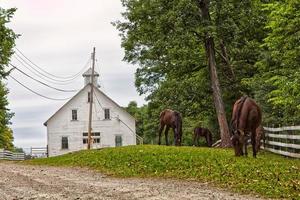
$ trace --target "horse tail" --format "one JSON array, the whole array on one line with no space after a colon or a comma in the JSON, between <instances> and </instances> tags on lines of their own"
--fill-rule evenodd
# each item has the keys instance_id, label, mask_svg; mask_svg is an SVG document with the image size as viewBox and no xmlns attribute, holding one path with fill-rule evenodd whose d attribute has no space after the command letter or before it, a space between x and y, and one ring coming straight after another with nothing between
<instances>
[{"instance_id":1,"label":"horse tail","mask_svg":"<svg viewBox=\"0 0 300 200\"><path fill-rule=\"evenodd\" d=\"M244 103L248 97L246 96L242 96L244 97L241 97L239 101L237 103L237 108L236 113L233 114L235 115L231 121L231 129L233 130L237 130L239 125L239 120L242 108L243 108Z\"/></svg>"}]
</instances>

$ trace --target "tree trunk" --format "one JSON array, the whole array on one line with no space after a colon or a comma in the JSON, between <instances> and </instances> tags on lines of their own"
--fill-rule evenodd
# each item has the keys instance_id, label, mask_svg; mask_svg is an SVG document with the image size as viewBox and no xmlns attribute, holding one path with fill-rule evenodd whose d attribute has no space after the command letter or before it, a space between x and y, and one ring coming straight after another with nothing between
<instances>
[{"instance_id":1,"label":"tree trunk","mask_svg":"<svg viewBox=\"0 0 300 200\"><path fill-rule=\"evenodd\" d=\"M224 101L223 103L220 87L216 67L216 66L214 41L207 31L205 34L205 46L206 52L208 59L209 70L210 74L212 90L213 90L213 94L214 102L218 119L221 137L221 147L227 147L231 146L231 144L229 130L224 107ZM202 19L204 20L204 23L206 27L210 26L211 18L210 20L209 9L209 5L210 1L208 0L198 0L198 5L201 10Z\"/></svg>"}]
</instances>

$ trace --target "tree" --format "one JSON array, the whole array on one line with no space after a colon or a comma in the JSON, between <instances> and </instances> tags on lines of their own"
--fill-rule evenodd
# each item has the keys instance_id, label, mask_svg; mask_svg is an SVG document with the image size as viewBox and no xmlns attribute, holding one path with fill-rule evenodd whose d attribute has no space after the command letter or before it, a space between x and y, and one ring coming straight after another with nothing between
<instances>
[{"instance_id":1,"label":"tree","mask_svg":"<svg viewBox=\"0 0 300 200\"><path fill-rule=\"evenodd\" d=\"M214 39L211 32L210 34L207 29L205 32L205 38L204 40L206 52L208 59L208 63L211 81L211 85L213 92L214 102L218 119L219 123L221 138L221 146L223 147L227 147L231 146L230 136L229 131L224 105L220 88L219 80L216 67L216 63L215 48ZM209 28L211 25L211 19L209 11L210 1L208 0L198 0L198 5L201 11L202 18L204 22L206 28Z\"/></svg>"},{"instance_id":2,"label":"tree","mask_svg":"<svg viewBox=\"0 0 300 200\"><path fill-rule=\"evenodd\" d=\"M6 26L7 22L8 24L13 15L16 10L15 8L9 9L6 10L0 7L0 36L1 40L0 45L0 78L5 78L8 74L7 70L6 72L6 67L10 61L10 57L12 56L13 52L13 48L15 45L15 39L16 39L18 35L17 35L10 29Z\"/></svg>"},{"instance_id":3,"label":"tree","mask_svg":"<svg viewBox=\"0 0 300 200\"><path fill-rule=\"evenodd\" d=\"M13 48L15 44L15 40L17 36L11 29L7 28L6 24L9 23L12 16L16 9L6 9L0 8L0 39L1 37L0 44L0 148L5 148L10 150L14 149L13 148L12 140L13 142L12 130L9 128L10 120L13 115L8 108L8 104L7 95L8 91L3 83L3 78L5 78L9 73L7 66L10 61L10 58L13 53Z\"/></svg>"}]
</instances>

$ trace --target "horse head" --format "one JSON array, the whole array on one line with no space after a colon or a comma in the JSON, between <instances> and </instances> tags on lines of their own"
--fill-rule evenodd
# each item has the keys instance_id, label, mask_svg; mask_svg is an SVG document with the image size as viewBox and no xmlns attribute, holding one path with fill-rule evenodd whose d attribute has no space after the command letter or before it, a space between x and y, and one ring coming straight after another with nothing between
<instances>
[{"instance_id":1,"label":"horse head","mask_svg":"<svg viewBox=\"0 0 300 200\"><path fill-rule=\"evenodd\" d=\"M235 155L238 156L244 155L243 154L243 146L245 142L246 139L245 132L241 130L237 129L238 130L232 130L233 136L232 134L231 141L235 151Z\"/></svg>"}]
</instances>

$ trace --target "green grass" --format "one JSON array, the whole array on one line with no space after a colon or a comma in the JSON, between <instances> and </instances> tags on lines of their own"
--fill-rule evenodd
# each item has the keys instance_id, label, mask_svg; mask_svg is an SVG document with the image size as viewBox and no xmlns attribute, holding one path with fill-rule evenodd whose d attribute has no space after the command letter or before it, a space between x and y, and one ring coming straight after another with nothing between
<instances>
[{"instance_id":1,"label":"green grass","mask_svg":"<svg viewBox=\"0 0 300 200\"><path fill-rule=\"evenodd\" d=\"M187 147L174 147L145 145L143 146L131 146L115 148L108 148L100 150L93 150L89 151L85 150L56 157L26 161L24 162L29 164L59 166L86 167L97 170L103 173L114 176L123 177L145 177L170 178L200 181L207 181L214 185L231 189L243 193L250 193L259 194L266 197L279 198L300 199L300 160L286 158L265 152L260 152L255 160L251 155L247 158L243 157L234 157L232 149L205 148Z\"/></svg>"}]
</instances>

